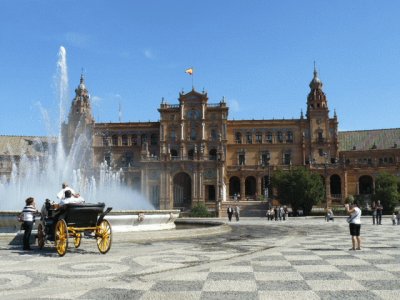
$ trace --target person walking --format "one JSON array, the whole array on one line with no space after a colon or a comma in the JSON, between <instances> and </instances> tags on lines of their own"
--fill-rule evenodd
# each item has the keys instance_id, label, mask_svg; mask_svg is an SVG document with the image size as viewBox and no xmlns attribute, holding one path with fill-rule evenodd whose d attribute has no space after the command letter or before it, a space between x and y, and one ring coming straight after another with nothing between
<instances>
[{"instance_id":1,"label":"person walking","mask_svg":"<svg viewBox=\"0 0 400 300\"><path fill-rule=\"evenodd\" d=\"M230 222L231 222L234 211L232 207L232 206L229 205L227 209L227 213L229 221Z\"/></svg>"},{"instance_id":2,"label":"person walking","mask_svg":"<svg viewBox=\"0 0 400 300\"><path fill-rule=\"evenodd\" d=\"M235 213L236 221L239 221L240 215L240 210L239 206L236 206L235 209Z\"/></svg>"},{"instance_id":3,"label":"person walking","mask_svg":"<svg viewBox=\"0 0 400 300\"><path fill-rule=\"evenodd\" d=\"M38 212L35 205L35 201L33 197L30 197L25 200L25 204L26 204L21 213L20 216L23 222L22 227L24 229L23 242L23 250L28 250L26 251L32 250L30 247L30 239L33 226L35 219L35 214Z\"/></svg>"},{"instance_id":4,"label":"person walking","mask_svg":"<svg viewBox=\"0 0 400 300\"><path fill-rule=\"evenodd\" d=\"M372 211L373 225L377 224L377 210L376 203L377 202L373 201L371 207Z\"/></svg>"},{"instance_id":5,"label":"person walking","mask_svg":"<svg viewBox=\"0 0 400 300\"><path fill-rule=\"evenodd\" d=\"M360 237L361 221L361 210L358 206L358 205L356 201L351 207L349 204L345 204L345 209L349 216L347 220L349 224L350 233L352 241L352 248L348 249L350 250L361 250L361 241Z\"/></svg>"},{"instance_id":6,"label":"person walking","mask_svg":"<svg viewBox=\"0 0 400 300\"><path fill-rule=\"evenodd\" d=\"M383 225L381 224L382 220L383 207L380 201L381 200L378 200L376 205L377 217L376 216L377 220L377 225Z\"/></svg>"},{"instance_id":7,"label":"person walking","mask_svg":"<svg viewBox=\"0 0 400 300\"><path fill-rule=\"evenodd\" d=\"M397 213L393 212L392 217L392 225L396 225L396 214Z\"/></svg>"}]
</instances>

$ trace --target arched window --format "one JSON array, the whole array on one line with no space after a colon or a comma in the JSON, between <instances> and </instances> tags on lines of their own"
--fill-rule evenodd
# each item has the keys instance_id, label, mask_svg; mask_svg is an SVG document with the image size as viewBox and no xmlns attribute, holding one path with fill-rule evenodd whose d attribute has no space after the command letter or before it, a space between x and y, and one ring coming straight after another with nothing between
<instances>
[{"instance_id":1,"label":"arched window","mask_svg":"<svg viewBox=\"0 0 400 300\"><path fill-rule=\"evenodd\" d=\"M288 131L287 134L286 142L289 143L293 143L293 133L292 131Z\"/></svg>"},{"instance_id":2,"label":"arched window","mask_svg":"<svg viewBox=\"0 0 400 300\"><path fill-rule=\"evenodd\" d=\"M261 132L257 132L256 135L256 143L262 143L262 136Z\"/></svg>"},{"instance_id":3,"label":"arched window","mask_svg":"<svg viewBox=\"0 0 400 300\"><path fill-rule=\"evenodd\" d=\"M272 132L267 132L266 137L267 144L268 143L272 143L273 141L273 137Z\"/></svg>"},{"instance_id":4,"label":"arched window","mask_svg":"<svg viewBox=\"0 0 400 300\"><path fill-rule=\"evenodd\" d=\"M277 136L278 142L281 143L283 142L283 135L281 131L278 131Z\"/></svg>"},{"instance_id":5,"label":"arched window","mask_svg":"<svg viewBox=\"0 0 400 300\"><path fill-rule=\"evenodd\" d=\"M252 133L251 132L247 132L246 135L246 140L247 144L252 144Z\"/></svg>"}]
</instances>

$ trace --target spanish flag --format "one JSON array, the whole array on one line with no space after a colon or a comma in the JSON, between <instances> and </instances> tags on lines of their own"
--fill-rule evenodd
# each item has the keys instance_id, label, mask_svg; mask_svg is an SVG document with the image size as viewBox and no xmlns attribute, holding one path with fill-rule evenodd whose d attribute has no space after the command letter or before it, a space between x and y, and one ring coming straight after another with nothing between
<instances>
[{"instance_id":1,"label":"spanish flag","mask_svg":"<svg viewBox=\"0 0 400 300\"><path fill-rule=\"evenodd\" d=\"M185 72L186 73L190 75L194 74L193 73L193 68L188 68L190 69L186 69Z\"/></svg>"}]
</instances>

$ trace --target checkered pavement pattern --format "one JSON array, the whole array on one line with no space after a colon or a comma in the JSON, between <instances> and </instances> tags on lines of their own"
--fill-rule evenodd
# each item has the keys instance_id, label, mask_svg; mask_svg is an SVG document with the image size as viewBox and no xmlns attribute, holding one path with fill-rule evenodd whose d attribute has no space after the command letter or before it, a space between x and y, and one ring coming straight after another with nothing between
<instances>
[{"instance_id":1,"label":"checkered pavement pattern","mask_svg":"<svg viewBox=\"0 0 400 300\"><path fill-rule=\"evenodd\" d=\"M364 242L362 251L350 251L351 242L346 225L323 224L314 230L295 222L292 226L298 229L304 236L287 240L279 246L279 239L266 241L265 239L239 242L241 247L247 246L256 250L250 255L238 255L196 266L173 271L140 276L129 282L121 288L104 290L103 294L122 299L279 299L400 299L400 227L374 227L363 224L362 233ZM98 290L95 294L89 292L81 297L90 299L101 294ZM268 228L272 231L281 224L271 224ZM264 248L269 241L271 245L278 245L269 249ZM180 253L175 253L176 260ZM385 237L381 235L385 230Z\"/></svg>"}]
</instances>

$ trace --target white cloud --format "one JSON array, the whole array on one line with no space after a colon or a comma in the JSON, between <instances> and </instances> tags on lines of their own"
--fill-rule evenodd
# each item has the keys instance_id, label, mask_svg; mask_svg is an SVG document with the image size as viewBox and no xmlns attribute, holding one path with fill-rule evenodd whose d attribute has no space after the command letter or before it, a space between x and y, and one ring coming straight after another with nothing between
<instances>
[{"instance_id":1,"label":"white cloud","mask_svg":"<svg viewBox=\"0 0 400 300\"><path fill-rule=\"evenodd\" d=\"M92 105L97 105L102 102L103 99L101 97L97 96L91 96L90 100L91 100Z\"/></svg>"}]
</instances>

